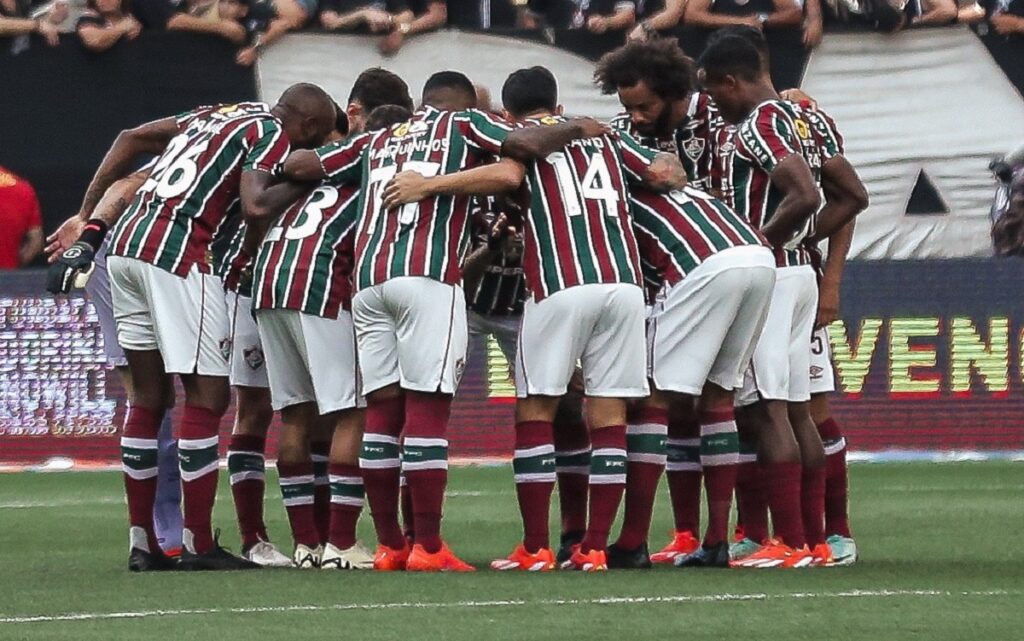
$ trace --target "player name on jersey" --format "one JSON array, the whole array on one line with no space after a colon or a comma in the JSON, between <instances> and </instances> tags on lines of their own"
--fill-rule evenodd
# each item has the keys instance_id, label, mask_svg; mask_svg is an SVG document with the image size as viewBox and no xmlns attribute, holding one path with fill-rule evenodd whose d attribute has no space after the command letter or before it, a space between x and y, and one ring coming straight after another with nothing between
<instances>
[{"instance_id":1,"label":"player name on jersey","mask_svg":"<svg viewBox=\"0 0 1024 641\"><path fill-rule=\"evenodd\" d=\"M461 278L461 265L470 237L468 221L470 197L441 195L388 211L382 205L384 187L398 172L411 170L428 177L453 173L478 164L496 155L510 126L476 110L461 112L444 112L424 106L407 122L317 150L329 179L336 183L360 182L362 191L355 254L355 283L358 291L401 276L423 276L447 283L458 283Z\"/></svg>"},{"instance_id":2,"label":"player name on jersey","mask_svg":"<svg viewBox=\"0 0 1024 641\"><path fill-rule=\"evenodd\" d=\"M578 140L561 150L533 163L528 169L532 200L527 215L524 268L528 284L537 301L568 287L585 284L616 283L640 284L639 259L629 213L627 179L637 183L654 157L654 151L641 145L625 132L616 135ZM544 126L564 122L564 118L554 116L527 122L528 126Z\"/></svg>"},{"instance_id":3,"label":"player name on jersey","mask_svg":"<svg viewBox=\"0 0 1024 641\"><path fill-rule=\"evenodd\" d=\"M268 232L259 250L254 269L253 291L255 309L290 309L325 318L337 318L341 309L350 310L353 237L359 210L359 192L354 185L334 186L323 183L307 197L291 207Z\"/></svg>"},{"instance_id":4,"label":"player name on jersey","mask_svg":"<svg viewBox=\"0 0 1024 641\"><path fill-rule=\"evenodd\" d=\"M114 230L110 254L144 261L183 277L196 264L203 273L210 271L208 252L210 244L238 197L240 176L243 171L255 169L277 174L289 151L289 144L280 123L263 103L242 103L233 105L200 108L177 117L180 133L172 139Z\"/></svg>"},{"instance_id":5,"label":"player name on jersey","mask_svg":"<svg viewBox=\"0 0 1024 641\"><path fill-rule=\"evenodd\" d=\"M769 100L758 105L744 121L739 124L732 140L736 148L731 155L731 206L759 230L771 220L782 198L782 194L771 183L770 174L781 161L793 154L802 154L810 168L815 181L820 185L821 168L825 159L824 144L817 133L800 114L796 105L779 100ZM814 215L803 229L781 248L775 248L777 266L811 265L811 257L802 240L814 231Z\"/></svg>"},{"instance_id":6,"label":"player name on jersey","mask_svg":"<svg viewBox=\"0 0 1024 641\"><path fill-rule=\"evenodd\" d=\"M654 280L673 285L714 254L733 247L755 245L768 246L762 237L745 221L719 200L693 188L688 187L666 194L660 194L644 189L634 189L632 200L634 226L644 263L657 270Z\"/></svg>"}]
</instances>

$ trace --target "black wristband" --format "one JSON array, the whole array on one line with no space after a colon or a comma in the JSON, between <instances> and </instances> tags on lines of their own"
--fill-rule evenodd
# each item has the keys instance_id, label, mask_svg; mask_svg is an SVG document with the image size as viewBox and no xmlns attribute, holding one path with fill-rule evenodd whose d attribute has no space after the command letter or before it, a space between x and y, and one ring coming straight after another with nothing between
<instances>
[{"instance_id":1,"label":"black wristband","mask_svg":"<svg viewBox=\"0 0 1024 641\"><path fill-rule=\"evenodd\" d=\"M103 242L108 230L108 226L104 221L97 219L91 219L84 228L79 238L79 242L84 242L88 244L96 251L98 251Z\"/></svg>"}]
</instances>

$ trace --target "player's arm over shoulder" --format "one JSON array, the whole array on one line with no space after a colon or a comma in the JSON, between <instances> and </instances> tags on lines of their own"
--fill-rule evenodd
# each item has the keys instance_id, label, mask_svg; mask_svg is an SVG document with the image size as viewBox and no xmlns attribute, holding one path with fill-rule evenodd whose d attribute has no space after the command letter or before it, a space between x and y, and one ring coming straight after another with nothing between
<instances>
[{"instance_id":1,"label":"player's arm over shoulder","mask_svg":"<svg viewBox=\"0 0 1024 641\"><path fill-rule=\"evenodd\" d=\"M360 179L363 154L373 134L366 133L355 137L322 146L313 150L296 150L290 154L284 164L283 173L284 178L297 182L313 182L329 178L341 184L355 182Z\"/></svg>"},{"instance_id":2,"label":"player's arm over shoulder","mask_svg":"<svg viewBox=\"0 0 1024 641\"><path fill-rule=\"evenodd\" d=\"M687 182L686 173L678 157L673 154L653 150L642 145L626 132L617 132L613 139L617 141L627 178L631 182L661 193L683 188Z\"/></svg>"}]
</instances>

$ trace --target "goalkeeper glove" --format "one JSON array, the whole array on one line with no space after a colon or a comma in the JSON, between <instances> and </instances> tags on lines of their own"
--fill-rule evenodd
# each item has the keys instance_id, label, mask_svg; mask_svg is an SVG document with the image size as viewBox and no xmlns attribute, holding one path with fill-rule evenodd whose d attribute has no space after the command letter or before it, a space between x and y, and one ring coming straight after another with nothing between
<instances>
[{"instance_id":1,"label":"goalkeeper glove","mask_svg":"<svg viewBox=\"0 0 1024 641\"><path fill-rule=\"evenodd\" d=\"M84 229L77 242L63 252L55 263L49 267L47 274L47 282L46 289L53 294L68 294L73 287L84 287L93 270L95 253L102 244L108 228L105 222L98 220L91 220Z\"/></svg>"}]
</instances>

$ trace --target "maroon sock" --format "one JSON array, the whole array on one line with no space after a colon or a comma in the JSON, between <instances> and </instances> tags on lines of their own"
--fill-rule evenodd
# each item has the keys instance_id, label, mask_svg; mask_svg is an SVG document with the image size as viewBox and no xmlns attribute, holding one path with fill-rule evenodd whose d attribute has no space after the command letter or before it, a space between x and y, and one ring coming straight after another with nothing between
<instances>
[{"instance_id":1,"label":"maroon sock","mask_svg":"<svg viewBox=\"0 0 1024 641\"><path fill-rule=\"evenodd\" d=\"M242 548L247 549L261 540L268 540L264 517L265 473L265 438L253 435L232 435L228 452L228 465L232 494L242 542Z\"/></svg>"},{"instance_id":2,"label":"maroon sock","mask_svg":"<svg viewBox=\"0 0 1024 641\"><path fill-rule=\"evenodd\" d=\"M364 502L364 490L359 465L332 463L329 465L330 515L328 542L340 550L351 548L356 542L356 527Z\"/></svg>"},{"instance_id":3,"label":"maroon sock","mask_svg":"<svg viewBox=\"0 0 1024 641\"><path fill-rule=\"evenodd\" d=\"M215 502L219 471L218 450L220 415L206 408L186 404L182 417L179 444L179 453L183 490L183 527L191 533L194 552L200 554L210 551L214 544L212 529L212 513Z\"/></svg>"},{"instance_id":4,"label":"maroon sock","mask_svg":"<svg viewBox=\"0 0 1024 641\"><path fill-rule=\"evenodd\" d=\"M407 480L404 474L400 478L400 506L401 512L403 533L406 539L412 540L414 535L414 517L412 503L412 496L409 490Z\"/></svg>"},{"instance_id":5,"label":"maroon sock","mask_svg":"<svg viewBox=\"0 0 1024 641\"><path fill-rule=\"evenodd\" d=\"M430 553L437 553L442 547L441 528L444 494L447 483L448 441L444 438L453 396L437 393L406 392L406 421L404 430L402 470L406 477L411 497L414 519L414 541Z\"/></svg>"},{"instance_id":6,"label":"maroon sock","mask_svg":"<svg viewBox=\"0 0 1024 641\"><path fill-rule=\"evenodd\" d=\"M314 473L314 514L317 530L320 537L321 543L327 543L329 536L331 513L331 494L329 482L329 458L331 446L330 441L318 441L310 444L310 450Z\"/></svg>"},{"instance_id":7,"label":"maroon sock","mask_svg":"<svg viewBox=\"0 0 1024 641\"><path fill-rule=\"evenodd\" d=\"M695 537L700 533L700 507L702 474L700 462L700 423L696 416L689 413L678 416L674 413L669 417L668 430L666 475L669 488L675 531L679 532L690 531Z\"/></svg>"},{"instance_id":8,"label":"maroon sock","mask_svg":"<svg viewBox=\"0 0 1024 641\"><path fill-rule=\"evenodd\" d=\"M742 527L745 537L760 544L769 538L767 493L761 467L758 463L755 454L741 454L741 462L738 467L737 475L736 494L738 507L739 521L738 525Z\"/></svg>"},{"instance_id":9,"label":"maroon sock","mask_svg":"<svg viewBox=\"0 0 1024 641\"><path fill-rule=\"evenodd\" d=\"M524 529L523 545L528 552L535 553L542 548L549 548L549 520L550 502L555 480L555 454L552 435L552 423L543 421L528 421L515 424L515 450L513 460L513 470L517 496Z\"/></svg>"},{"instance_id":10,"label":"maroon sock","mask_svg":"<svg viewBox=\"0 0 1024 641\"><path fill-rule=\"evenodd\" d=\"M294 543L314 549L320 544L320 537L316 525L314 509L314 480L313 465L312 461L285 462L278 460L277 466L284 505L288 516Z\"/></svg>"},{"instance_id":11,"label":"maroon sock","mask_svg":"<svg viewBox=\"0 0 1024 641\"><path fill-rule=\"evenodd\" d=\"M708 514L708 523L702 545L708 547L727 541L728 535L728 524L731 512L733 494L736 487L739 456L738 436L733 408L728 407L719 409L703 411L700 416L701 428L701 462L707 498Z\"/></svg>"},{"instance_id":12,"label":"maroon sock","mask_svg":"<svg viewBox=\"0 0 1024 641\"><path fill-rule=\"evenodd\" d=\"M801 509L802 465L798 462L779 462L762 465L762 473L766 482L768 503L770 510L776 538L780 538L783 542L791 547L798 548L806 545Z\"/></svg>"},{"instance_id":13,"label":"maroon sock","mask_svg":"<svg viewBox=\"0 0 1024 641\"><path fill-rule=\"evenodd\" d=\"M826 470L824 466L816 468L803 468L802 473L801 500L802 522L807 543L811 548L825 542L824 525Z\"/></svg>"},{"instance_id":14,"label":"maroon sock","mask_svg":"<svg viewBox=\"0 0 1024 641\"><path fill-rule=\"evenodd\" d=\"M363 479L367 503L370 509L379 543L393 549L403 549L406 543L398 519L398 508L400 464L399 436L403 426L405 413L404 398L398 397L367 401L366 421L359 464Z\"/></svg>"},{"instance_id":15,"label":"maroon sock","mask_svg":"<svg viewBox=\"0 0 1024 641\"><path fill-rule=\"evenodd\" d=\"M556 453L556 471L561 519L561 534L581 534L586 531L589 485L589 474L591 453L590 438L585 422L579 419L561 420L557 417L552 429Z\"/></svg>"},{"instance_id":16,"label":"maroon sock","mask_svg":"<svg viewBox=\"0 0 1024 641\"><path fill-rule=\"evenodd\" d=\"M666 410L652 407L642 407L629 414L627 430L627 472L622 530L615 545L626 550L633 550L647 542L658 484L665 466L666 456L665 451L668 417Z\"/></svg>"},{"instance_id":17,"label":"maroon sock","mask_svg":"<svg viewBox=\"0 0 1024 641\"><path fill-rule=\"evenodd\" d=\"M142 407L132 406L128 410L124 425L121 445L123 468L123 477L127 501L130 526L141 528L145 531L149 551L155 553L161 549L154 531L153 514L158 476L158 433L162 422L163 412Z\"/></svg>"},{"instance_id":18,"label":"maroon sock","mask_svg":"<svg viewBox=\"0 0 1024 641\"><path fill-rule=\"evenodd\" d=\"M588 527L581 546L583 552L594 550L604 550L607 546L608 535L622 499L626 481L626 425L616 425L593 430L591 434L592 451L590 477L590 495Z\"/></svg>"},{"instance_id":19,"label":"maroon sock","mask_svg":"<svg viewBox=\"0 0 1024 641\"><path fill-rule=\"evenodd\" d=\"M825 534L851 537L848 513L848 476L846 454L846 441L839 426L831 417L817 426L826 451L825 512Z\"/></svg>"}]
</instances>

